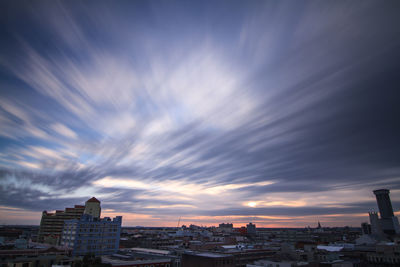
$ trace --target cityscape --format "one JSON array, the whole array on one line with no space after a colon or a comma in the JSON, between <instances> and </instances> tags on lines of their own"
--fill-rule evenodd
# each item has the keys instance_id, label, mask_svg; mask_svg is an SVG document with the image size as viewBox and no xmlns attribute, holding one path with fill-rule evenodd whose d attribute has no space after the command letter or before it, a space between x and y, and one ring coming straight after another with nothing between
<instances>
[{"instance_id":1,"label":"cityscape","mask_svg":"<svg viewBox=\"0 0 400 267\"><path fill-rule=\"evenodd\" d=\"M259 228L250 221L246 226L236 227L230 222L221 223L217 226L179 225L175 227L121 227L122 216L101 218L101 202L94 197L87 200L84 205L78 205L51 213L43 210L40 226L4 226L0 228L0 264L7 266L126 266L134 267L143 266L183 267L198 266L248 267L269 266L400 266L400 227L398 219L394 214L388 189L373 190L380 212L369 212L369 222L363 222L360 227L325 227L319 222L315 227L295 228Z\"/></svg>"},{"instance_id":2,"label":"cityscape","mask_svg":"<svg viewBox=\"0 0 400 267\"><path fill-rule=\"evenodd\" d=\"M334 267L400 266L400 104L400 1L356 0L352 1L282 0L73 0L2 0L0 8L0 267L265 267L311 266Z\"/></svg>"}]
</instances>

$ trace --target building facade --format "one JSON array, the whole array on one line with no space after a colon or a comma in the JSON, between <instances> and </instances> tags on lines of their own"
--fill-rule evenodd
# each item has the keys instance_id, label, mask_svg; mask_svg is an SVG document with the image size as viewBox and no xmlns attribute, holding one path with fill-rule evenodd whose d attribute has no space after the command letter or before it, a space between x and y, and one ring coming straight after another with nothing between
<instances>
[{"instance_id":1,"label":"building facade","mask_svg":"<svg viewBox=\"0 0 400 267\"><path fill-rule=\"evenodd\" d=\"M232 232L233 230L233 224L231 223L223 223L219 224L218 230L222 232Z\"/></svg>"},{"instance_id":2,"label":"building facade","mask_svg":"<svg viewBox=\"0 0 400 267\"><path fill-rule=\"evenodd\" d=\"M235 261L233 256L232 255L212 253L208 252L203 252L201 253L186 253L182 254L182 267L234 267L235 265Z\"/></svg>"},{"instance_id":3,"label":"building facade","mask_svg":"<svg viewBox=\"0 0 400 267\"><path fill-rule=\"evenodd\" d=\"M377 232L379 235L382 232L388 235L400 234L400 228L398 220L394 215L393 209L389 195L390 191L386 189L373 190L376 197L377 203L379 209L380 219L377 219L377 213L373 213L371 218L371 213L370 213L372 232Z\"/></svg>"},{"instance_id":4,"label":"building facade","mask_svg":"<svg viewBox=\"0 0 400 267\"><path fill-rule=\"evenodd\" d=\"M38 237L38 241L55 245L59 242L64 225L64 220L79 219L83 214L86 206L79 205L75 205L74 208L67 208L63 211L58 209L56 212L52 213L45 211L42 212L42 215Z\"/></svg>"},{"instance_id":5,"label":"building facade","mask_svg":"<svg viewBox=\"0 0 400 267\"><path fill-rule=\"evenodd\" d=\"M86 201L85 206L84 214L87 214L92 216L95 218L100 218L101 212L101 210L100 201L94 197L92 197L92 198Z\"/></svg>"},{"instance_id":6,"label":"building facade","mask_svg":"<svg viewBox=\"0 0 400 267\"><path fill-rule=\"evenodd\" d=\"M118 216L112 219L108 217L100 219L87 214L85 214L79 219L69 220L64 222L64 228L62 234L61 245L72 249L72 256L83 256L88 254L99 255L108 255L113 254L118 250L119 246L121 228L122 216Z\"/></svg>"},{"instance_id":7,"label":"building facade","mask_svg":"<svg viewBox=\"0 0 400 267\"><path fill-rule=\"evenodd\" d=\"M58 265L69 266L73 266L74 262L74 258L70 256L70 249L62 249L54 247L48 247L50 248L34 249L24 249L4 250L0 250L0 266L15 267L32 267L36 266L45 267L50 267Z\"/></svg>"},{"instance_id":8,"label":"building facade","mask_svg":"<svg viewBox=\"0 0 400 267\"><path fill-rule=\"evenodd\" d=\"M247 234L251 235L255 235L256 233L256 225L251 223L250 221L250 223L246 225L247 233Z\"/></svg>"},{"instance_id":9,"label":"building facade","mask_svg":"<svg viewBox=\"0 0 400 267\"><path fill-rule=\"evenodd\" d=\"M381 218L384 219L394 217L393 209L389 195L390 191L387 189L380 189L378 190L374 190L373 193L375 194Z\"/></svg>"},{"instance_id":10,"label":"building facade","mask_svg":"<svg viewBox=\"0 0 400 267\"><path fill-rule=\"evenodd\" d=\"M87 214L92 216L95 218L100 218L101 210L100 201L93 197L86 201L85 205L75 205L74 208L67 208L63 211L64 210L58 210L54 213L50 213L46 211L43 211L39 230L38 241L44 243L55 245L60 244L61 235L63 230L65 220L80 219L83 214Z\"/></svg>"}]
</instances>

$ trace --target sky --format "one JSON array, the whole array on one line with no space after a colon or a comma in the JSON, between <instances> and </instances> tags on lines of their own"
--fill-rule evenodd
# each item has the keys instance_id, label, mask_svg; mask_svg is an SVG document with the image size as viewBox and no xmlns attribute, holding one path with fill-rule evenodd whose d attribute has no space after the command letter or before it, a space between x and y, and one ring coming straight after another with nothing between
<instances>
[{"instance_id":1,"label":"sky","mask_svg":"<svg viewBox=\"0 0 400 267\"><path fill-rule=\"evenodd\" d=\"M39 224L42 211L62 210L84 202L94 196L102 202L102 216L123 215L123 226L176 226L180 217L180 224L213 225L229 221L236 227L252 222L259 227L316 227L318 220L324 226L357 226L368 219L368 211L378 211L372 189L389 188L395 214L400 215L400 15L400 1L17 1L5 0L0 5L0 224Z\"/></svg>"}]
</instances>

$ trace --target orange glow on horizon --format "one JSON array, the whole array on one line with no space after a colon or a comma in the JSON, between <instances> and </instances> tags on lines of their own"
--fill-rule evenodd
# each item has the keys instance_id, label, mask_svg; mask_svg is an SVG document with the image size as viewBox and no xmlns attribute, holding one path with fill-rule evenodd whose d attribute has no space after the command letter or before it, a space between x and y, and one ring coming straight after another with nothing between
<instances>
[{"instance_id":1,"label":"orange glow on horizon","mask_svg":"<svg viewBox=\"0 0 400 267\"><path fill-rule=\"evenodd\" d=\"M270 216L266 215L218 216L182 216L180 225L184 225L188 226L191 224L202 226L217 226L221 223L233 223L235 228L245 226L250 222L254 223L259 227L277 228L294 227L300 227L315 226L319 220L323 226L346 226L346 225L359 227L362 222L368 221L368 213L357 213L353 214L335 214L319 215L297 216ZM110 209L104 209L102 213L102 217L108 217L123 216L123 226L134 226L173 227L177 226L178 218L172 215L156 215L137 213L120 212ZM29 211L12 207L0 206L0 224L17 224L21 222L24 224L40 224L41 212ZM394 212L396 216L400 215L400 211Z\"/></svg>"}]
</instances>

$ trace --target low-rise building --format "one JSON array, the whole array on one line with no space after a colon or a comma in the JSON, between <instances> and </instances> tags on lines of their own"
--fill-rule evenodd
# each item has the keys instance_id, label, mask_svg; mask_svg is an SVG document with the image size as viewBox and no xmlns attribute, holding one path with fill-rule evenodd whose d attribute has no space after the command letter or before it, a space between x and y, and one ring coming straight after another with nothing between
<instances>
[{"instance_id":1,"label":"low-rise building","mask_svg":"<svg viewBox=\"0 0 400 267\"><path fill-rule=\"evenodd\" d=\"M281 261L263 260L259 260L261 261L257 261L252 264L247 264L246 267L289 267L296 266L300 266L302 265L297 265L297 263L292 261Z\"/></svg>"},{"instance_id":2,"label":"low-rise building","mask_svg":"<svg viewBox=\"0 0 400 267\"><path fill-rule=\"evenodd\" d=\"M151 267L149 266L158 267L171 267L171 260L169 259L123 259L115 257L102 256L102 263L109 264L113 267Z\"/></svg>"},{"instance_id":3,"label":"low-rise building","mask_svg":"<svg viewBox=\"0 0 400 267\"><path fill-rule=\"evenodd\" d=\"M233 256L232 255L222 254L207 252L197 252L195 253L184 253L182 256L182 267L234 267L235 265L235 261Z\"/></svg>"},{"instance_id":4,"label":"low-rise building","mask_svg":"<svg viewBox=\"0 0 400 267\"><path fill-rule=\"evenodd\" d=\"M27 249L0 250L0 266L14 267L37 266L46 267L50 267L56 265L72 266L74 259L70 255L72 250L53 247L48 247L50 248Z\"/></svg>"},{"instance_id":5,"label":"low-rise building","mask_svg":"<svg viewBox=\"0 0 400 267\"><path fill-rule=\"evenodd\" d=\"M389 243L385 243L381 244L377 244L375 248L375 252L368 253L367 256L367 261L372 264L377 265L385 265L400 266L400 246L399 244Z\"/></svg>"}]
</instances>

